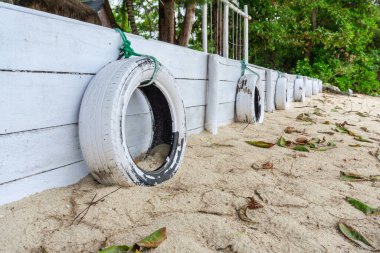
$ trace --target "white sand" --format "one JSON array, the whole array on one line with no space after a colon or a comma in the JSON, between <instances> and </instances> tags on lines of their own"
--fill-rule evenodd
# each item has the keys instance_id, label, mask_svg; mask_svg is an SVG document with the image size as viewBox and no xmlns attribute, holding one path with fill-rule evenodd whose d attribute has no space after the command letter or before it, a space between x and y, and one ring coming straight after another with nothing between
<instances>
[{"instance_id":1,"label":"white sand","mask_svg":"<svg viewBox=\"0 0 380 253\"><path fill-rule=\"evenodd\" d=\"M220 128L217 136L204 133L189 137L185 160L178 174L170 181L156 187L133 187L121 189L91 208L81 223L71 225L75 215L85 208L95 194L99 197L117 188L100 186L89 176L76 185L46 191L5 206L0 206L0 252L38 252L41 246L49 252L95 252L106 244L131 244L158 228L167 226L168 239L151 253L176 253L237 252L241 253L266 252L365 252L343 237L336 229L337 222L344 221L358 229L376 246L380 249L380 217L366 216L345 202L344 197L349 196L362 200L375 207L380 206L380 182L344 182L339 179L339 171L355 172L367 175L380 174L380 162L367 153L378 149L380 142L362 143L365 147L353 148L348 145L358 143L348 134L336 133L332 136L316 133L320 131L330 131L335 126L322 124L326 119L333 123L346 121L357 126L347 127L366 138L380 138L380 120L380 103L380 99L365 96L356 98L328 95L321 95L304 103L293 103L294 106L316 105L326 111L324 117L313 115L318 124L311 125L294 120L300 112L313 112L314 108L299 108L267 114L263 125L251 126L236 124ZM304 131L307 138L325 136L327 141L335 140L338 148L324 152L303 153L275 146L268 150L250 146L243 141L250 140L259 140L274 142L282 135L293 141L302 134L286 134L282 131L289 125ZM259 223L252 225L239 219L236 210L245 205L248 197L253 197L265 206L260 209L248 210L247 216ZM259 166L268 161L274 164L273 170L254 169L251 165ZM355 112L342 113L349 110L369 112L371 117L359 117ZM336 106L340 106L339 112L330 112ZM364 125L370 132L360 130ZM298 156L302 153L307 157Z\"/></svg>"}]
</instances>

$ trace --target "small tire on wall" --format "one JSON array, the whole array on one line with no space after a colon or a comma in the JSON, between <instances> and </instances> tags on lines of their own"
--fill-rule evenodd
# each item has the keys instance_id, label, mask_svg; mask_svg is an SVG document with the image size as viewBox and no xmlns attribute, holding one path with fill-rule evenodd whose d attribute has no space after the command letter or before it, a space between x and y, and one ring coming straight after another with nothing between
<instances>
[{"instance_id":1,"label":"small tire on wall","mask_svg":"<svg viewBox=\"0 0 380 253\"><path fill-rule=\"evenodd\" d=\"M303 78L297 77L297 78L294 83L294 100L297 102L304 102L305 100L305 93L304 80Z\"/></svg>"},{"instance_id":2,"label":"small tire on wall","mask_svg":"<svg viewBox=\"0 0 380 253\"><path fill-rule=\"evenodd\" d=\"M277 81L275 95L275 105L277 110L284 110L289 108L289 104L287 92L287 78L284 77L280 77Z\"/></svg>"},{"instance_id":3,"label":"small tire on wall","mask_svg":"<svg viewBox=\"0 0 380 253\"><path fill-rule=\"evenodd\" d=\"M161 183L171 178L179 168L184 155L186 143L186 122L184 105L174 78L164 66L160 66L153 84L143 87L138 86L149 81L153 74L155 66L152 60L141 57L136 57L129 59L124 59L110 63L100 70L91 81L85 92L80 109L79 122L79 134L80 144L84 158L94 178L101 183L108 185L116 184L126 186L135 184L151 186ZM126 110L132 95L139 88L150 103L151 113L153 117L153 136L151 141L150 150L161 144L170 144L170 150L163 164L153 171L146 171L136 165L128 149L126 141Z\"/></svg>"},{"instance_id":4,"label":"small tire on wall","mask_svg":"<svg viewBox=\"0 0 380 253\"><path fill-rule=\"evenodd\" d=\"M242 76L239 80L237 87L236 102L235 110L236 118L235 116L237 122L254 123L263 123L264 119L264 106L265 108L264 99L265 95L263 93L259 76L252 74L248 74Z\"/></svg>"},{"instance_id":5,"label":"small tire on wall","mask_svg":"<svg viewBox=\"0 0 380 253\"><path fill-rule=\"evenodd\" d=\"M305 96L307 97L311 97L312 95L312 80L306 77L304 77L305 89Z\"/></svg>"},{"instance_id":6,"label":"small tire on wall","mask_svg":"<svg viewBox=\"0 0 380 253\"><path fill-rule=\"evenodd\" d=\"M318 81L316 79L312 79L312 95L317 95L318 93L319 88L318 87Z\"/></svg>"}]
</instances>

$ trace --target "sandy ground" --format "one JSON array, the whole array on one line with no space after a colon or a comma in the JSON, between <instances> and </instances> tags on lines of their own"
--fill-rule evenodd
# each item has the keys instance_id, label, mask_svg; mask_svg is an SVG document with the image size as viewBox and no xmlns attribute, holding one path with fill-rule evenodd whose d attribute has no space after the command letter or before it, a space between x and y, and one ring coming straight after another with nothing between
<instances>
[{"instance_id":1,"label":"sandy ground","mask_svg":"<svg viewBox=\"0 0 380 253\"><path fill-rule=\"evenodd\" d=\"M237 252L241 253L268 252L366 252L343 237L337 230L336 223L342 220L356 228L371 240L376 247L380 249L380 217L366 216L345 202L346 195L357 198L375 207L380 206L380 182L344 182L339 179L339 171L360 173L366 175L380 174L380 162L368 153L379 148L380 140L372 143L361 143L365 147L350 147L349 144L359 143L350 136L341 132L330 136L317 131L330 131L335 126L321 124L327 120L333 123L346 121L355 125L347 127L366 138L380 138L380 99L363 96L351 98L331 95L320 95L303 103L293 103L294 107L311 106L266 114L264 125L234 124L220 128L217 136L204 133L189 137L185 160L181 169L173 179L166 183L153 188L135 186L118 190L90 209L80 224L72 223L75 216L88 205L95 193L100 197L116 189L118 187L105 187L97 183L89 176L76 185L46 191L0 208L0 252L39 252L41 246L48 252L95 252L105 244L131 244L157 229L166 225L168 237L157 249L148 251L154 253ZM306 131L302 136L325 138L336 143L338 148L323 152L314 151L305 153L275 146L270 149L262 149L245 144L245 140L259 140L274 142L282 135L291 141L302 135L298 133L285 134L283 129L289 126ZM247 211L247 216L258 223L253 224L240 220L236 210L247 204L249 197L253 197L265 207ZM294 119L302 112L314 112L312 105L322 109L323 116L311 115L318 123L311 125ZM256 169L268 161L274 164L274 169ZM371 117L361 117L354 112L347 111L360 111L370 113ZM369 132L365 132L361 127L367 127ZM332 110L337 106L343 109Z\"/></svg>"}]
</instances>

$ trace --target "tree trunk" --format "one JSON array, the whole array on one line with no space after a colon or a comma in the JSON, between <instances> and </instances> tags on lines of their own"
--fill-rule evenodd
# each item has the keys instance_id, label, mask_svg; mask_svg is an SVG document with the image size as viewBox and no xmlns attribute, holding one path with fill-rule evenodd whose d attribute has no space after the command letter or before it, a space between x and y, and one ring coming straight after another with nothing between
<instances>
[{"instance_id":1,"label":"tree trunk","mask_svg":"<svg viewBox=\"0 0 380 253\"><path fill-rule=\"evenodd\" d=\"M309 60L309 62L312 62L313 54L312 56L313 43L311 37L310 40L307 45L307 49L306 53L307 57ZM311 14L312 30L315 30L317 27L317 15L318 9L313 9Z\"/></svg>"},{"instance_id":2,"label":"tree trunk","mask_svg":"<svg viewBox=\"0 0 380 253\"><path fill-rule=\"evenodd\" d=\"M195 16L195 10L196 6L195 2L191 3L187 3L186 6L186 11L182 26L182 28L178 43L181 46L187 47L189 43L189 41L191 34Z\"/></svg>"},{"instance_id":3,"label":"tree trunk","mask_svg":"<svg viewBox=\"0 0 380 253\"><path fill-rule=\"evenodd\" d=\"M113 13L108 0L104 0L103 8L100 10L98 14L102 24L102 26L104 26L112 28L119 28L119 26L117 24L113 15Z\"/></svg>"},{"instance_id":4,"label":"tree trunk","mask_svg":"<svg viewBox=\"0 0 380 253\"><path fill-rule=\"evenodd\" d=\"M170 43L174 43L175 37L175 29L174 0L159 0L159 40L164 41Z\"/></svg>"},{"instance_id":5,"label":"tree trunk","mask_svg":"<svg viewBox=\"0 0 380 253\"><path fill-rule=\"evenodd\" d=\"M138 31L135 20L133 4L133 1L131 0L124 0L125 4L122 5L125 6L127 11L128 19L129 22L131 27L132 33L137 35L139 34Z\"/></svg>"}]
</instances>

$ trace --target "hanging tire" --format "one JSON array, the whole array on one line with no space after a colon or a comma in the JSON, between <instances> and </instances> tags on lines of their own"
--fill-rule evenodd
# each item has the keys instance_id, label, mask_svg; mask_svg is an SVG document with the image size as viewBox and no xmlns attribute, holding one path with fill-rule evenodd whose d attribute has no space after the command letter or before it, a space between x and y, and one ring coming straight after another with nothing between
<instances>
[{"instance_id":1,"label":"hanging tire","mask_svg":"<svg viewBox=\"0 0 380 253\"><path fill-rule=\"evenodd\" d=\"M277 81L275 95L275 105L277 110L284 110L289 108L289 104L287 92L287 79L284 77L280 77Z\"/></svg>"},{"instance_id":2,"label":"hanging tire","mask_svg":"<svg viewBox=\"0 0 380 253\"><path fill-rule=\"evenodd\" d=\"M304 102L305 100L305 96L304 79L299 77L295 80L294 89L294 100L297 102Z\"/></svg>"},{"instance_id":3,"label":"hanging tire","mask_svg":"<svg viewBox=\"0 0 380 253\"><path fill-rule=\"evenodd\" d=\"M261 83L258 76L253 74L249 74L247 75L243 75L239 80L237 87L236 104L235 109L236 107L236 122L255 123L263 123L264 117L264 95L262 90Z\"/></svg>"},{"instance_id":4,"label":"hanging tire","mask_svg":"<svg viewBox=\"0 0 380 253\"><path fill-rule=\"evenodd\" d=\"M318 93L318 89L319 91L318 86L318 81L315 79L313 79L312 82L312 95L317 95Z\"/></svg>"},{"instance_id":5,"label":"hanging tire","mask_svg":"<svg viewBox=\"0 0 380 253\"><path fill-rule=\"evenodd\" d=\"M160 67L153 84L143 87L138 87L150 80L154 72L154 64L152 60L140 57L130 58L110 63L100 70L92 80L87 88L82 101L79 118L79 134L80 144L84 158L94 178L101 183L108 185L116 184L126 186L134 184L152 186L163 182L171 178L177 171L184 156L186 141L186 122L184 105L174 78L164 66ZM169 145L168 153L164 162L153 171L147 171L139 167L134 161L127 146L125 132L128 127L125 123L127 117L126 112L128 104L132 95L138 88L149 102L153 121L153 132L149 151L162 144Z\"/></svg>"}]
</instances>

